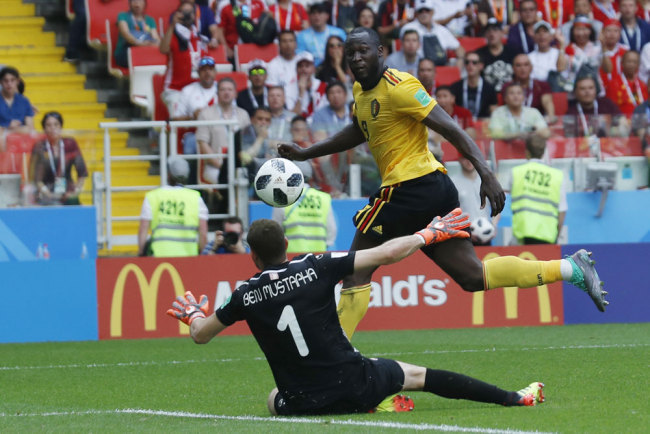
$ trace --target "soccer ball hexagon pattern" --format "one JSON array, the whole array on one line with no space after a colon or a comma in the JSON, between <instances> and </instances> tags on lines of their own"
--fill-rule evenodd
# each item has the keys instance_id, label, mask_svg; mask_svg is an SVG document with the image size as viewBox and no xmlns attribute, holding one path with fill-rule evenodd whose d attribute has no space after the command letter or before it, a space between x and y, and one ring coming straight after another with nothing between
<instances>
[{"instance_id":1,"label":"soccer ball hexagon pattern","mask_svg":"<svg viewBox=\"0 0 650 434\"><path fill-rule=\"evenodd\" d=\"M299 198L302 193L304 185L304 177L301 171L297 165L289 160L281 158L274 158L267 161L261 166L256 175L254 183L254 187L257 195L263 202L274 207L285 207L291 205Z\"/></svg>"},{"instance_id":2,"label":"soccer ball hexagon pattern","mask_svg":"<svg viewBox=\"0 0 650 434\"><path fill-rule=\"evenodd\" d=\"M485 243L493 238L495 233L495 229L489 218L483 217L479 217L472 222L470 228L472 233L481 243Z\"/></svg>"}]
</instances>

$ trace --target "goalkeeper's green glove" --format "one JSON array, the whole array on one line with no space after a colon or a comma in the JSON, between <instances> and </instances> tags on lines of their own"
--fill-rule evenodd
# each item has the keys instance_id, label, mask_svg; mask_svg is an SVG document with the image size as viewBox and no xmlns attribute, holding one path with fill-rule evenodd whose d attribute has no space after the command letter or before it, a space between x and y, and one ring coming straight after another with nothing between
<instances>
[{"instance_id":1,"label":"goalkeeper's green glove","mask_svg":"<svg viewBox=\"0 0 650 434\"><path fill-rule=\"evenodd\" d=\"M198 303L191 291L187 291L184 296L177 296L172 305L172 309L167 310L167 314L179 320L188 325L190 325L197 318L205 318L208 313L209 307L209 302L206 295L202 295Z\"/></svg>"},{"instance_id":2,"label":"goalkeeper's green glove","mask_svg":"<svg viewBox=\"0 0 650 434\"><path fill-rule=\"evenodd\" d=\"M426 245L442 242L452 238L469 238L470 234L466 231L462 230L470 226L469 216L463 213L460 208L456 208L442 218L438 216L434 218L430 224L425 228L415 233L422 237Z\"/></svg>"}]
</instances>

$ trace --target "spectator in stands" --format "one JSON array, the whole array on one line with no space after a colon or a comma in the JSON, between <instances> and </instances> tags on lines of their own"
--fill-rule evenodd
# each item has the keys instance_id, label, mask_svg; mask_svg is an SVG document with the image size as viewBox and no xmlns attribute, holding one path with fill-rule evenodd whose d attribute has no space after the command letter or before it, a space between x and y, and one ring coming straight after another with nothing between
<instances>
[{"instance_id":1,"label":"spectator in stands","mask_svg":"<svg viewBox=\"0 0 650 434\"><path fill-rule=\"evenodd\" d=\"M59 112L52 111L45 114L41 122L45 135L45 139L35 144L32 150L31 163L31 172L36 189L38 203L42 205L80 205L79 196L83 189L84 183L88 175L87 168L80 149L74 138L62 137L63 118ZM76 173L76 183L73 178L72 172L73 167Z\"/></svg>"},{"instance_id":2,"label":"spectator in stands","mask_svg":"<svg viewBox=\"0 0 650 434\"><path fill-rule=\"evenodd\" d=\"M628 46L632 50L640 53L643 46L650 41L650 24L637 16L638 8L637 0L622 0L619 2L620 12L620 20L622 29L620 42Z\"/></svg>"},{"instance_id":3,"label":"spectator in stands","mask_svg":"<svg viewBox=\"0 0 650 434\"><path fill-rule=\"evenodd\" d=\"M532 75L534 79L545 81L549 80L549 76L550 72L559 73L566 69L566 58L564 54L565 44L560 32L555 32L548 22L540 21L534 25L534 37L536 45L535 49L528 54L533 67ZM552 43L554 39L557 40L559 48L553 47Z\"/></svg>"},{"instance_id":4,"label":"spectator in stands","mask_svg":"<svg viewBox=\"0 0 650 434\"><path fill-rule=\"evenodd\" d=\"M648 99L648 90L645 83L641 81L638 74L640 62L640 57L638 52L631 50L622 55L621 66L621 74L614 76L611 82L609 82L606 88L606 96L614 102L626 116L631 116L636 107L644 102ZM622 3L620 8L624 9Z\"/></svg>"},{"instance_id":5,"label":"spectator in stands","mask_svg":"<svg viewBox=\"0 0 650 434\"><path fill-rule=\"evenodd\" d=\"M326 93L328 104L314 113L311 130L314 141L318 142L334 135L352 122L349 107L347 103L347 90L344 84L340 82L332 82L327 86ZM321 157L316 160L316 178L322 190L330 193L335 197L339 197L344 193L349 172L349 166L352 152L347 151Z\"/></svg>"},{"instance_id":6,"label":"spectator in stands","mask_svg":"<svg viewBox=\"0 0 650 434\"><path fill-rule=\"evenodd\" d=\"M524 90L524 106L536 109L546 116L547 122L552 123L556 122L555 109L552 93L549 84L545 81L536 80L531 77L532 69L532 65L527 54L522 53L516 56L513 61L513 81L504 84L504 90L510 84L514 82L519 83Z\"/></svg>"},{"instance_id":7,"label":"spectator in stands","mask_svg":"<svg viewBox=\"0 0 650 434\"><path fill-rule=\"evenodd\" d=\"M471 52L466 55L465 64L466 78L460 80L452 84L451 89L455 97L456 103L469 110L475 118L484 118L489 117L492 110L497 104L497 95L495 89L480 76L483 69L483 62L479 54L475 52Z\"/></svg>"},{"instance_id":8,"label":"spectator in stands","mask_svg":"<svg viewBox=\"0 0 650 434\"><path fill-rule=\"evenodd\" d=\"M284 87L289 83L296 78L296 51L297 45L295 33L292 31L286 31L284 30L280 32L278 39L279 41L279 55L272 59L268 64L268 69L267 84L270 86L280 86Z\"/></svg>"},{"instance_id":9,"label":"spectator in stands","mask_svg":"<svg viewBox=\"0 0 650 434\"><path fill-rule=\"evenodd\" d=\"M643 48L641 52L640 60L640 64L639 75L640 79L647 83L650 76L650 43L647 43Z\"/></svg>"},{"instance_id":10,"label":"spectator in stands","mask_svg":"<svg viewBox=\"0 0 650 434\"><path fill-rule=\"evenodd\" d=\"M520 18L519 22L509 28L507 41L506 45L514 48L524 53L529 53L533 51L535 47L534 33L535 33L533 28L538 18L537 14L538 10L537 2L534 0L520 0L519 7L519 14Z\"/></svg>"},{"instance_id":11,"label":"spectator in stands","mask_svg":"<svg viewBox=\"0 0 650 434\"><path fill-rule=\"evenodd\" d=\"M578 16L573 21L573 26L570 33L569 45L566 47L565 52L567 59L567 69L564 75L567 79L563 90L567 92L571 92L577 75L591 74L597 78L599 68L609 68L609 61L603 56L601 44L596 41L596 33L591 25L591 21L585 16Z\"/></svg>"},{"instance_id":12,"label":"spectator in stands","mask_svg":"<svg viewBox=\"0 0 650 434\"><path fill-rule=\"evenodd\" d=\"M9 133L15 133L28 134L34 132L33 121L34 111L30 101L19 92L20 78L19 73L14 67L5 67L0 70L0 84L1 88L0 93L2 97L0 100L0 152L4 151L5 147L5 136Z\"/></svg>"},{"instance_id":13,"label":"spectator in stands","mask_svg":"<svg viewBox=\"0 0 650 434\"><path fill-rule=\"evenodd\" d=\"M269 136L272 140L281 141L291 140L291 120L295 117L295 113L285 108L285 95L284 88L279 86L272 86L268 90L269 109L271 113L271 122L269 130Z\"/></svg>"},{"instance_id":14,"label":"spectator in stands","mask_svg":"<svg viewBox=\"0 0 650 434\"><path fill-rule=\"evenodd\" d=\"M195 20L194 5L191 1L184 0L174 14L171 22L160 44L160 51L168 56L168 62L165 83L165 89L161 96L163 102L167 105L170 117L176 117L175 109L181 96L181 92L183 88L194 81L198 76L198 68L200 59L206 55L205 48L194 24Z\"/></svg>"},{"instance_id":15,"label":"spectator in stands","mask_svg":"<svg viewBox=\"0 0 650 434\"><path fill-rule=\"evenodd\" d=\"M468 35L468 30L478 25L478 16L474 11L474 6L476 2L464 0L434 0L435 19L436 23L446 27L456 36L460 37Z\"/></svg>"},{"instance_id":16,"label":"spectator in stands","mask_svg":"<svg viewBox=\"0 0 650 434\"><path fill-rule=\"evenodd\" d=\"M239 217L234 216L224 219L222 229L215 231L215 239L207 243L201 253L201 255L224 254L236 254L234 253L244 254L248 252L243 242L243 222Z\"/></svg>"},{"instance_id":17,"label":"spectator in stands","mask_svg":"<svg viewBox=\"0 0 650 434\"><path fill-rule=\"evenodd\" d=\"M248 168L249 179L252 184L257 172L264 162L271 158L277 157L277 142L269 140L269 129L271 122L271 111L266 107L260 107L255 110L251 120L251 124L241 130L241 149L238 153L239 158L242 166Z\"/></svg>"},{"instance_id":18,"label":"spectator in stands","mask_svg":"<svg viewBox=\"0 0 650 434\"><path fill-rule=\"evenodd\" d=\"M298 32L308 27L308 16L304 7L300 2L292 0L278 0L278 2L269 6L269 10L274 17L277 25L277 29L287 31L293 31Z\"/></svg>"},{"instance_id":19,"label":"spectator in stands","mask_svg":"<svg viewBox=\"0 0 650 434\"><path fill-rule=\"evenodd\" d=\"M591 3L589 0L575 0L574 5L574 19L564 23L561 27L561 31L566 41L571 40L571 30L580 16L587 19L591 27L595 33L596 41L598 39L603 27L603 23L593 19Z\"/></svg>"},{"instance_id":20,"label":"spectator in stands","mask_svg":"<svg viewBox=\"0 0 650 434\"><path fill-rule=\"evenodd\" d=\"M420 48L418 52L419 56L430 58L438 65L448 64L447 53L448 50L455 51L456 55L457 65L462 68L462 60L465 54L464 50L456 38L445 26L437 24L433 21L434 11L434 7L433 0L416 0L415 5L415 15L416 19L402 27L400 31L400 37L411 29L416 30L420 38Z\"/></svg>"},{"instance_id":21,"label":"spectator in stands","mask_svg":"<svg viewBox=\"0 0 650 434\"><path fill-rule=\"evenodd\" d=\"M68 29L68 40L63 60L66 62L75 63L79 61L81 51L87 47L86 30L87 26L85 0L72 0L72 5L74 14L74 18L70 23ZM100 0L101 3L107 3L112 0Z\"/></svg>"},{"instance_id":22,"label":"spectator in stands","mask_svg":"<svg viewBox=\"0 0 650 434\"><path fill-rule=\"evenodd\" d=\"M639 0L639 7L637 13L637 15L645 21L650 23L650 1L648 0Z\"/></svg>"},{"instance_id":23,"label":"spectator in stands","mask_svg":"<svg viewBox=\"0 0 650 434\"><path fill-rule=\"evenodd\" d=\"M368 6L364 6L359 12L358 19L358 26L372 29L376 31L378 26L377 21L377 17L373 9Z\"/></svg>"},{"instance_id":24,"label":"spectator in stands","mask_svg":"<svg viewBox=\"0 0 650 434\"><path fill-rule=\"evenodd\" d=\"M512 169L511 179L509 188L512 198L512 226L513 236L522 244L554 244L558 241L568 207L566 196L566 181L561 170L549 166L542 161L545 150L545 140L539 136L531 136L526 142L526 155L529 161ZM546 182L539 182L542 178Z\"/></svg>"},{"instance_id":25,"label":"spectator in stands","mask_svg":"<svg viewBox=\"0 0 650 434\"><path fill-rule=\"evenodd\" d=\"M209 48L215 48L219 45L219 40L221 36L217 25L215 15L212 9L208 6L207 2L203 1L189 0L194 6L195 25L198 33L201 35L203 40L207 41ZM183 0L180 1L182 4ZM170 17L171 22L172 17Z\"/></svg>"},{"instance_id":26,"label":"spectator in stands","mask_svg":"<svg viewBox=\"0 0 650 434\"><path fill-rule=\"evenodd\" d=\"M168 185L153 190L147 193L143 202L138 233L138 252L140 256L169 257L194 256L201 252L206 243L208 212L207 206L197 191L182 187L188 180L190 168L186 160L179 156L170 156L168 160ZM149 229L151 229L151 238L147 240Z\"/></svg>"},{"instance_id":27,"label":"spectator in stands","mask_svg":"<svg viewBox=\"0 0 650 434\"><path fill-rule=\"evenodd\" d=\"M218 83L217 103L204 109L199 113L198 120L236 120L238 125L234 128L236 132L250 125L250 118L247 112L233 104L237 96L236 85L232 78L227 77L220 80ZM222 126L199 126L196 132L196 139L200 153L206 154L222 152L228 145L228 136L226 127ZM211 183L217 183L221 167L223 162L221 158L211 158L203 160L205 163L201 174L202 178Z\"/></svg>"},{"instance_id":28,"label":"spectator in stands","mask_svg":"<svg viewBox=\"0 0 650 434\"><path fill-rule=\"evenodd\" d=\"M489 126L490 136L495 139L508 140L526 140L531 136L537 136L547 139L550 135L550 131L541 113L536 109L524 105L524 93L523 86L518 83L511 83L504 91L504 99L505 105L501 106L494 110L490 119Z\"/></svg>"},{"instance_id":29,"label":"spectator in stands","mask_svg":"<svg viewBox=\"0 0 650 434\"><path fill-rule=\"evenodd\" d=\"M304 188L301 196L293 205L283 208L274 208L271 217L283 227L288 242L287 253L324 252L332 248L336 239L338 229L332 206L332 196L310 185L312 174L311 166L308 161L296 162L302 170L305 182Z\"/></svg>"},{"instance_id":30,"label":"spectator in stands","mask_svg":"<svg viewBox=\"0 0 650 434\"><path fill-rule=\"evenodd\" d=\"M604 22L601 38L602 40L602 47L603 53L606 59L601 68L601 77L603 82L607 82L611 79L613 75L621 73L620 66L621 57L629 48L619 42L621 38L621 23L616 19L609 19Z\"/></svg>"},{"instance_id":31,"label":"spectator in stands","mask_svg":"<svg viewBox=\"0 0 650 434\"><path fill-rule=\"evenodd\" d=\"M233 10L233 2L224 2L225 6L217 13L216 22L218 29L218 35L219 43L223 44L226 48L227 58L234 58L234 48L239 40L239 36L236 19ZM261 0L249 0L245 1L239 0L234 0L235 7L237 14L245 10L247 16L253 21L257 21L266 9L265 3Z\"/></svg>"},{"instance_id":32,"label":"spectator in stands","mask_svg":"<svg viewBox=\"0 0 650 434\"><path fill-rule=\"evenodd\" d=\"M540 0L539 6L541 10L541 20L548 22L555 31L560 31L562 25L569 21L575 13L574 6L574 0L564 0L560 1L554 0Z\"/></svg>"},{"instance_id":33,"label":"spectator in stands","mask_svg":"<svg viewBox=\"0 0 650 434\"><path fill-rule=\"evenodd\" d=\"M641 139L642 149L648 161L649 172L648 173L648 186L650 186L650 101L646 101L639 105L635 108L631 119L632 121L632 133Z\"/></svg>"},{"instance_id":34,"label":"spectator in stands","mask_svg":"<svg viewBox=\"0 0 650 434\"><path fill-rule=\"evenodd\" d=\"M316 77L323 82L328 83L335 81L339 81L347 85L354 81L348 74L348 68L344 53L344 42L340 37L333 35L328 38L327 42L325 58L323 62L317 69Z\"/></svg>"},{"instance_id":35,"label":"spectator in stands","mask_svg":"<svg viewBox=\"0 0 650 434\"><path fill-rule=\"evenodd\" d=\"M267 73L267 66L264 61L257 59L249 62L249 70L248 68L250 86L244 91L240 92L237 97L237 105L247 111L251 117L258 107L268 107L268 90L266 85Z\"/></svg>"},{"instance_id":36,"label":"spectator in stands","mask_svg":"<svg viewBox=\"0 0 650 434\"><path fill-rule=\"evenodd\" d=\"M295 114L291 121L291 141L297 144L303 148L306 148L312 145L314 141L311 136L311 132L308 124L305 118L299 115L295 116Z\"/></svg>"},{"instance_id":37,"label":"spectator in stands","mask_svg":"<svg viewBox=\"0 0 650 434\"><path fill-rule=\"evenodd\" d=\"M442 85L436 88L434 95L439 104L472 138L476 138L476 131L474 125L472 113L467 109L459 106L455 104L456 99L450 87ZM428 145L430 150L439 161L444 161L444 155L441 144L445 140L440 134L430 129L428 131L429 136Z\"/></svg>"},{"instance_id":38,"label":"spectator in stands","mask_svg":"<svg viewBox=\"0 0 650 434\"><path fill-rule=\"evenodd\" d=\"M618 5L616 1L610 0L593 0L593 18L603 23L609 19L618 20L619 16L618 9Z\"/></svg>"},{"instance_id":39,"label":"spectator in stands","mask_svg":"<svg viewBox=\"0 0 650 434\"><path fill-rule=\"evenodd\" d=\"M512 22L511 11L509 7L509 0L480 0L478 4L478 22L482 31L485 31L489 19L493 18L498 22L504 25L508 25Z\"/></svg>"},{"instance_id":40,"label":"spectator in stands","mask_svg":"<svg viewBox=\"0 0 650 434\"><path fill-rule=\"evenodd\" d=\"M429 59L423 58L418 61L417 77L420 81L429 94L429 95L433 96L436 90L436 82L435 78L436 74L435 67L435 63Z\"/></svg>"},{"instance_id":41,"label":"spectator in stands","mask_svg":"<svg viewBox=\"0 0 650 434\"><path fill-rule=\"evenodd\" d=\"M117 23L119 34L116 46L114 52L114 57L117 65L127 68L128 64L127 49L132 46L158 46L160 43L160 38L157 32L155 19L149 16L145 15L146 0L129 0L129 11L118 14Z\"/></svg>"},{"instance_id":42,"label":"spectator in stands","mask_svg":"<svg viewBox=\"0 0 650 434\"><path fill-rule=\"evenodd\" d=\"M410 29L401 34L401 50L395 51L387 57L385 62L386 66L415 75L417 74L418 65L420 58L418 52L420 48L420 40L418 32L414 29Z\"/></svg>"},{"instance_id":43,"label":"spectator in stands","mask_svg":"<svg viewBox=\"0 0 650 434\"><path fill-rule=\"evenodd\" d=\"M485 28L485 36L487 41L487 45L477 50L478 53L484 61L483 78L494 87L497 92L501 91L504 83L511 81L513 72L512 63L515 56L519 53L515 47L508 47L504 46L503 41L504 34L501 22L496 21L496 18L489 18Z\"/></svg>"},{"instance_id":44,"label":"spectator in stands","mask_svg":"<svg viewBox=\"0 0 650 434\"><path fill-rule=\"evenodd\" d=\"M564 132L567 137L591 137L624 136L627 131L625 124L621 118L622 113L615 103L606 97L597 97L597 83L595 78L590 76L584 76L577 79L574 89L575 101L570 103L564 119Z\"/></svg>"},{"instance_id":45,"label":"spectator in stands","mask_svg":"<svg viewBox=\"0 0 650 434\"><path fill-rule=\"evenodd\" d=\"M327 24L329 17L329 11L327 7L324 3L313 3L309 9L309 27L298 34L297 39L298 52L306 51L312 54L316 66L319 66L323 61L325 57L327 44L329 36L337 36L344 42L346 38L346 34L342 29Z\"/></svg>"},{"instance_id":46,"label":"spectator in stands","mask_svg":"<svg viewBox=\"0 0 650 434\"><path fill-rule=\"evenodd\" d=\"M401 28L414 19L414 0L384 0L381 3L377 12L377 17L376 24L378 33L385 39L395 39L399 38Z\"/></svg>"},{"instance_id":47,"label":"spectator in stands","mask_svg":"<svg viewBox=\"0 0 650 434\"><path fill-rule=\"evenodd\" d=\"M481 184L481 180L475 168L469 160L461 156L458 160L462 172L450 177L458 191L458 197L460 206L464 213L468 214L471 221L473 222L482 217L491 222L495 229L492 234L489 240L482 242L475 233L471 233L471 240L474 245L481 246L488 246L492 244L492 240L497 234L497 227L501 214L491 218L491 208L488 202L485 207L481 207L480 190Z\"/></svg>"},{"instance_id":48,"label":"spectator in stands","mask_svg":"<svg viewBox=\"0 0 650 434\"><path fill-rule=\"evenodd\" d=\"M347 35L357 24L360 10L366 7L366 2L363 0L334 0L336 1L326 0L325 2L330 12L330 19L328 23L344 30Z\"/></svg>"},{"instance_id":49,"label":"spectator in stands","mask_svg":"<svg viewBox=\"0 0 650 434\"><path fill-rule=\"evenodd\" d=\"M315 69L313 55L309 52L305 51L298 54L296 65L297 76L294 80L285 86L285 94L287 107L295 113L302 115L307 118L311 116L316 110L328 104L325 96L327 84L314 77Z\"/></svg>"}]
</instances>

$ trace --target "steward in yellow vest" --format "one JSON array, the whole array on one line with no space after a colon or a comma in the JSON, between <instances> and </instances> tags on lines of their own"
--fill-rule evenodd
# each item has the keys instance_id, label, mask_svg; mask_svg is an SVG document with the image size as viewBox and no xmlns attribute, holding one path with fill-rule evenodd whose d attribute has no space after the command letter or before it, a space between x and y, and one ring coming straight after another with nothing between
<instances>
[{"instance_id":1,"label":"steward in yellow vest","mask_svg":"<svg viewBox=\"0 0 650 434\"><path fill-rule=\"evenodd\" d=\"M556 242L563 223L566 211L566 200L563 185L563 171L548 166L541 161L545 146L544 139L538 138L528 140L526 145L527 155L530 161L524 164L514 167L512 171L511 205L512 211L512 227L513 235L524 244L551 244Z\"/></svg>"},{"instance_id":2,"label":"steward in yellow vest","mask_svg":"<svg viewBox=\"0 0 650 434\"><path fill-rule=\"evenodd\" d=\"M182 183L186 182L189 172L189 166L187 161L177 156L173 156L168 159L168 179L170 185L158 188L147 193L143 203L138 238L139 252L141 256L149 254L156 257L177 257L198 255L205 245L207 237L207 207L197 191L183 187ZM147 242L147 234L151 227L151 238Z\"/></svg>"}]
</instances>

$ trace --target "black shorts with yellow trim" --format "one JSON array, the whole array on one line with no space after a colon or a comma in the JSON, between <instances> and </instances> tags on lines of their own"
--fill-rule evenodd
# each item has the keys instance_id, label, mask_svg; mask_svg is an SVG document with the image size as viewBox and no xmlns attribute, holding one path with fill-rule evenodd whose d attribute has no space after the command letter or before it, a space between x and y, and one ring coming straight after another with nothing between
<instances>
[{"instance_id":1,"label":"black shorts with yellow trim","mask_svg":"<svg viewBox=\"0 0 650 434\"><path fill-rule=\"evenodd\" d=\"M424 176L389 186L381 187L374 195L369 198L369 203L355 214L352 221L359 232L378 238L381 242L400 236L409 235L427 226L435 216L444 216L459 205L458 192L450 178L441 171L437 170Z\"/></svg>"}]
</instances>

